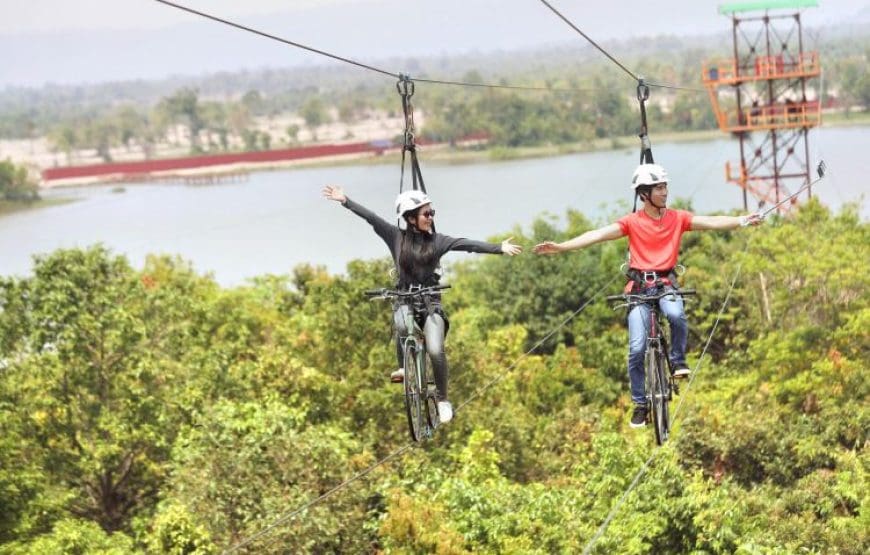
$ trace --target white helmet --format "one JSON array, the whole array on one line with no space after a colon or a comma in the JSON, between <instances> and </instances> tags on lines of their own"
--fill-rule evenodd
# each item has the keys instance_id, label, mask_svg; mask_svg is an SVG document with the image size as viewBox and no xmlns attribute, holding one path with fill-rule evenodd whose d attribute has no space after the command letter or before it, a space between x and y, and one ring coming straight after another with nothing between
<instances>
[{"instance_id":1,"label":"white helmet","mask_svg":"<svg viewBox=\"0 0 870 555\"><path fill-rule=\"evenodd\" d=\"M631 188L636 191L638 187L645 186L649 186L667 182L668 178L666 170L661 166L657 164L642 164L638 166L633 175Z\"/></svg>"},{"instance_id":2,"label":"white helmet","mask_svg":"<svg viewBox=\"0 0 870 555\"><path fill-rule=\"evenodd\" d=\"M399 194L396 199L396 213L400 218L408 212L416 209L432 202L428 195L422 191L418 190L408 190Z\"/></svg>"}]
</instances>

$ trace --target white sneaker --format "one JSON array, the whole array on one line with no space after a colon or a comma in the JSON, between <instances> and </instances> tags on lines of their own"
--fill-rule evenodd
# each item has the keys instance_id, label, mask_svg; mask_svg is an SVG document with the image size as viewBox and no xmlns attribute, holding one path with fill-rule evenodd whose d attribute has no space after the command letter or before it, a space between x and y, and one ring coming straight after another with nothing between
<instances>
[{"instance_id":1,"label":"white sneaker","mask_svg":"<svg viewBox=\"0 0 870 555\"><path fill-rule=\"evenodd\" d=\"M437 401L437 409L440 423L445 423L450 421L453 417L453 411L451 403L448 401Z\"/></svg>"},{"instance_id":2,"label":"white sneaker","mask_svg":"<svg viewBox=\"0 0 870 555\"><path fill-rule=\"evenodd\" d=\"M404 380L404 368L400 368L392 372L390 376L391 382L398 383L402 383Z\"/></svg>"}]
</instances>

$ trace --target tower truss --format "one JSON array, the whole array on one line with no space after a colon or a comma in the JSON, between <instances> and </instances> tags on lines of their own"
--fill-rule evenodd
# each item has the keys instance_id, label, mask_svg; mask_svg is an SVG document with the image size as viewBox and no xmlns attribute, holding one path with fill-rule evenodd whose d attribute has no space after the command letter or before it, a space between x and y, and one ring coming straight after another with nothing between
<instances>
[{"instance_id":1,"label":"tower truss","mask_svg":"<svg viewBox=\"0 0 870 555\"><path fill-rule=\"evenodd\" d=\"M730 162L726 163L726 179L742 188L744 209L750 210L748 196L752 195L760 208L766 204L775 204L789 195L789 189L795 190L810 182L809 129L821 125L821 111L817 82L822 72L817 51L805 51L800 9L817 6L817 0L768 0L733 3L720 6L718 11L732 19L733 54L731 58L708 62L703 65L702 76L720 129L735 136L739 140L740 154L739 166L735 169ZM787 202L778 210L786 212L790 206ZM811 188L807 188L808 198L812 193Z\"/></svg>"}]
</instances>

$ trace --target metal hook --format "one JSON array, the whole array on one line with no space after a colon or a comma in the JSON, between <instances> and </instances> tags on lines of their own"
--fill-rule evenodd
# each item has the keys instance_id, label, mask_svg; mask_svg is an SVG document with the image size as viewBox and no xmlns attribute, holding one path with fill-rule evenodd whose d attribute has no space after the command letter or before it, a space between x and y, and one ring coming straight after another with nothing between
<instances>
[{"instance_id":1,"label":"metal hook","mask_svg":"<svg viewBox=\"0 0 870 555\"><path fill-rule=\"evenodd\" d=\"M648 100L650 91L648 85L645 84L644 80L641 76L639 79L638 77L637 94L637 99L642 102Z\"/></svg>"}]
</instances>

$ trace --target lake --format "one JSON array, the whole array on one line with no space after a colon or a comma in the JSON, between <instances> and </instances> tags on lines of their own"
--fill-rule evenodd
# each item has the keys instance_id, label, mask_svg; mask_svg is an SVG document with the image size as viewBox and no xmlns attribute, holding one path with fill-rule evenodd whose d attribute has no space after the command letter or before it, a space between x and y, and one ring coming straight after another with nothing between
<instances>
[{"instance_id":1,"label":"lake","mask_svg":"<svg viewBox=\"0 0 870 555\"><path fill-rule=\"evenodd\" d=\"M334 273L342 273L348 260L387 256L386 247L366 223L342 207L320 197L324 184L342 184L347 195L391 221L394 216L393 202L399 186L399 163L397 154L395 164L309 168L253 173L247 181L207 186L172 184L125 184L125 192L113 192L113 186L102 185L45 191L45 197L74 198L75 202L0 217L0 275L28 275L33 255L63 247L86 246L99 242L128 257L133 265L140 268L147 253L172 253L191 261L198 272L211 272L219 283L228 287L244 283L247 278L268 273L281 274L304 262L324 266ZM427 164L425 148L419 151L424 179L438 213L436 220L439 232L482 240L519 226L526 231L536 216L550 212L563 223L566 208L579 210L598 223L606 223L605 215L625 211L633 199L628 184L639 157L637 144L628 149L524 160L461 165ZM691 143L652 143L655 159L669 170L671 198L690 199L697 214L743 207L740 188L724 182L724 161L739 159L737 142L724 139ZM860 200L862 218L867 220L870 213L862 196L868 192L863 157L870 142L870 127L821 128L809 134L812 163L824 158L829 174L813 190L827 205L836 210L844 203ZM452 253L444 262L472 256Z\"/></svg>"}]
</instances>

